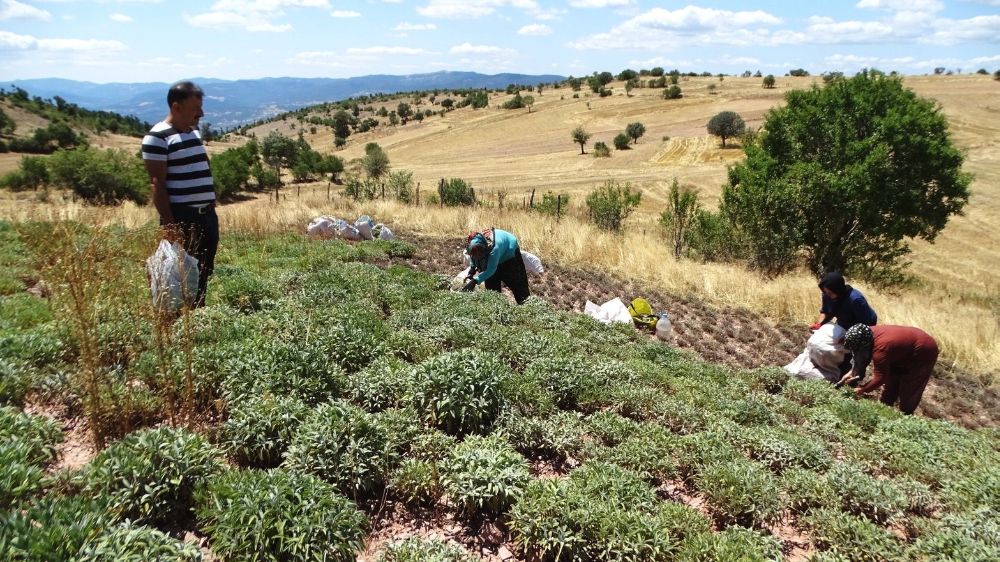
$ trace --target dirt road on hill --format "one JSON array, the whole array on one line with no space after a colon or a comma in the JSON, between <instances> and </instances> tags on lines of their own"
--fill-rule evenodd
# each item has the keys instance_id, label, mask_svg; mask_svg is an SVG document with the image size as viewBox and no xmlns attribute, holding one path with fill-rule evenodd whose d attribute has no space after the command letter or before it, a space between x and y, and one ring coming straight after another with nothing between
<instances>
[{"instance_id":1,"label":"dirt road on hill","mask_svg":"<svg viewBox=\"0 0 1000 562\"><path fill-rule=\"evenodd\" d=\"M713 306L697 298L679 296L660 290L644 288L633 281L615 278L605 273L563 267L553 262L545 262L546 274L530 277L532 294L547 300L560 310L582 312L587 299L598 304L619 296L625 303L636 297L646 298L656 311L665 310L670 313L675 346L693 351L705 360L737 367L752 368L787 364L802 350L809 335L808 326L777 325L747 309ZM947 419L970 428L994 427L1000 424L1000 390L973 385L971 376L957 377L939 364L935 377L928 388L917 413L926 417ZM463 240L459 238L436 238L406 235L405 239L417 247L414 257L392 261L426 272L453 274L462 269L461 254Z\"/></svg>"}]
</instances>

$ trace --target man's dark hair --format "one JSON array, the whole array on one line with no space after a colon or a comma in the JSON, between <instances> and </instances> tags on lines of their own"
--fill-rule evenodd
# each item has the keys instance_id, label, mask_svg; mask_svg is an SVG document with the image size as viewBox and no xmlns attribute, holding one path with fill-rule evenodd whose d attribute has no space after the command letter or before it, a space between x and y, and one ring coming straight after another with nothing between
<instances>
[{"instance_id":1,"label":"man's dark hair","mask_svg":"<svg viewBox=\"0 0 1000 562\"><path fill-rule=\"evenodd\" d=\"M192 97L203 98L204 94L203 90L191 81L182 81L174 83L169 89L167 96L168 106L172 106L173 103L180 102Z\"/></svg>"}]
</instances>

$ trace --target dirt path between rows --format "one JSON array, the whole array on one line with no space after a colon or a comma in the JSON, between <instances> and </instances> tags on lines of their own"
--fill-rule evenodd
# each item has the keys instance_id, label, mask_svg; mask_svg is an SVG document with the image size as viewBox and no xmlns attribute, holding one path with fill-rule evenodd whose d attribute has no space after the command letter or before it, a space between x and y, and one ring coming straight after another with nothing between
<instances>
[{"instance_id":1,"label":"dirt path between rows","mask_svg":"<svg viewBox=\"0 0 1000 562\"><path fill-rule=\"evenodd\" d=\"M642 287L633 281L614 277L602 272L563 267L550 261L545 261L546 273L530 278L532 294L547 300L560 310L582 312L587 300L600 304L617 296L627 303L636 296L646 298L657 311L669 311L676 347L693 351L705 360L737 367L752 368L787 364L803 349L809 334L808 326L776 324L747 309L715 306L696 298L676 295L656 288ZM996 427L1000 421L1000 390L979 385L971 375L944 368L939 365L917 412L926 417L947 419L969 428ZM461 270L462 238L441 238L407 234L402 237L418 248L411 258L391 260L425 272L451 275Z\"/></svg>"}]
</instances>

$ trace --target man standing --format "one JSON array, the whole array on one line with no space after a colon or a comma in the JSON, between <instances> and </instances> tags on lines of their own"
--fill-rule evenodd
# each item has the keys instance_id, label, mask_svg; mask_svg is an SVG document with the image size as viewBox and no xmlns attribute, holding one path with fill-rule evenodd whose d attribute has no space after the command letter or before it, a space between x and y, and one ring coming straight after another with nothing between
<instances>
[{"instance_id":1,"label":"man standing","mask_svg":"<svg viewBox=\"0 0 1000 562\"><path fill-rule=\"evenodd\" d=\"M869 362L873 363L873 378L868 382L854 390L858 397L884 384L880 401L892 407L899 400L899 409L906 415L912 414L918 406L932 373L939 353L935 340L925 332L915 327L880 325L870 327L864 324L857 324L848 329L844 337L843 346L854 353L854 368L843 377L842 383L856 376L863 380Z\"/></svg>"},{"instance_id":2,"label":"man standing","mask_svg":"<svg viewBox=\"0 0 1000 562\"><path fill-rule=\"evenodd\" d=\"M216 197L208 157L198 129L199 120L204 115L202 109L204 93L201 88L189 81L182 81L170 86L167 96L169 114L164 120L156 124L142 140L142 156L151 181L153 202L168 238L180 237L187 252L199 260L199 287L193 306L204 306L208 277L212 274L219 238L218 219L215 210Z\"/></svg>"}]
</instances>

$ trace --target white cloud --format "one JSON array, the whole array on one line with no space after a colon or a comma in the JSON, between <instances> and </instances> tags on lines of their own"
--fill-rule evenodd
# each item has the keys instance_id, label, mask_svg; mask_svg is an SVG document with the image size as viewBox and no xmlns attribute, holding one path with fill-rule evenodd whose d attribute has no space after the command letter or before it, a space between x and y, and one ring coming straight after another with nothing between
<instances>
[{"instance_id":1,"label":"white cloud","mask_svg":"<svg viewBox=\"0 0 1000 562\"><path fill-rule=\"evenodd\" d=\"M725 10L720 10L689 5L683 8L672 11L659 8L655 8L637 16L631 20L635 26L648 29L693 31L733 28L739 28L751 25L759 25L764 26L781 24L782 19L761 10L736 12Z\"/></svg>"},{"instance_id":2,"label":"white cloud","mask_svg":"<svg viewBox=\"0 0 1000 562\"><path fill-rule=\"evenodd\" d=\"M286 61L291 64L310 66L320 66L336 68L344 68L348 66L342 61L342 57L335 52L329 51L309 51L297 53Z\"/></svg>"},{"instance_id":3,"label":"white cloud","mask_svg":"<svg viewBox=\"0 0 1000 562\"><path fill-rule=\"evenodd\" d=\"M408 31L425 31L436 30L437 26L432 23L418 24L414 24L406 22L401 22L395 26L394 30L403 32Z\"/></svg>"},{"instance_id":4,"label":"white cloud","mask_svg":"<svg viewBox=\"0 0 1000 562\"><path fill-rule=\"evenodd\" d=\"M570 0L569 5L576 8L596 8L619 7L627 6L632 4L632 0Z\"/></svg>"},{"instance_id":5,"label":"white cloud","mask_svg":"<svg viewBox=\"0 0 1000 562\"><path fill-rule=\"evenodd\" d=\"M936 12L943 9L943 4L937 0L860 0L855 6L862 9L876 9L892 11L909 12Z\"/></svg>"},{"instance_id":6,"label":"white cloud","mask_svg":"<svg viewBox=\"0 0 1000 562\"><path fill-rule=\"evenodd\" d=\"M335 18L356 18L361 16L361 12L354 11L336 10L331 12L331 16Z\"/></svg>"},{"instance_id":7,"label":"white cloud","mask_svg":"<svg viewBox=\"0 0 1000 562\"><path fill-rule=\"evenodd\" d=\"M21 50L34 50L58 52L87 52L92 51L96 52L123 51L127 49L126 45L120 41L109 40L63 38L38 38L28 35L23 35L5 31L0 31L0 47L11 48Z\"/></svg>"},{"instance_id":8,"label":"white cloud","mask_svg":"<svg viewBox=\"0 0 1000 562\"><path fill-rule=\"evenodd\" d=\"M109 15L109 19L116 22L123 23L129 23L133 21L133 18L125 14L117 13L113 13Z\"/></svg>"},{"instance_id":9,"label":"white cloud","mask_svg":"<svg viewBox=\"0 0 1000 562\"><path fill-rule=\"evenodd\" d=\"M292 30L291 24L280 24L273 21L285 16L284 8L312 8L329 9L330 5L328 0L217 0L207 12L192 15L184 14L184 18L191 26L216 29L241 28L253 32L284 32Z\"/></svg>"},{"instance_id":10,"label":"white cloud","mask_svg":"<svg viewBox=\"0 0 1000 562\"><path fill-rule=\"evenodd\" d=\"M544 36L549 35L553 32L552 28L544 24L530 24L522 27L517 31L517 34L529 36Z\"/></svg>"},{"instance_id":11,"label":"white cloud","mask_svg":"<svg viewBox=\"0 0 1000 562\"><path fill-rule=\"evenodd\" d=\"M449 51L452 54L481 54L500 53L508 50L497 46L485 45L475 45L467 42L460 45L453 46Z\"/></svg>"},{"instance_id":12,"label":"white cloud","mask_svg":"<svg viewBox=\"0 0 1000 562\"><path fill-rule=\"evenodd\" d=\"M13 0L0 0L0 21L20 19L30 19L50 22L53 16L47 11Z\"/></svg>"},{"instance_id":13,"label":"white cloud","mask_svg":"<svg viewBox=\"0 0 1000 562\"><path fill-rule=\"evenodd\" d=\"M553 18L556 11L552 10L546 11L534 0L429 0L427 6L417 7L417 12L426 17L451 19L470 18L479 18L493 14L499 8L509 7L519 9L531 15L542 18Z\"/></svg>"},{"instance_id":14,"label":"white cloud","mask_svg":"<svg viewBox=\"0 0 1000 562\"><path fill-rule=\"evenodd\" d=\"M943 19L935 22L935 32L923 38L925 42L943 44L952 44L967 41L980 41L992 43L1000 43L1000 15L990 15L986 16L978 16L962 20L951 20Z\"/></svg>"},{"instance_id":15,"label":"white cloud","mask_svg":"<svg viewBox=\"0 0 1000 562\"><path fill-rule=\"evenodd\" d=\"M987 64L1000 63L1000 54L997 55L976 57L970 60L970 65L982 65Z\"/></svg>"},{"instance_id":16,"label":"white cloud","mask_svg":"<svg viewBox=\"0 0 1000 562\"><path fill-rule=\"evenodd\" d=\"M346 52L350 54L359 55L423 55L436 54L421 48L417 48L396 46L373 46L361 48L349 48Z\"/></svg>"}]
</instances>

